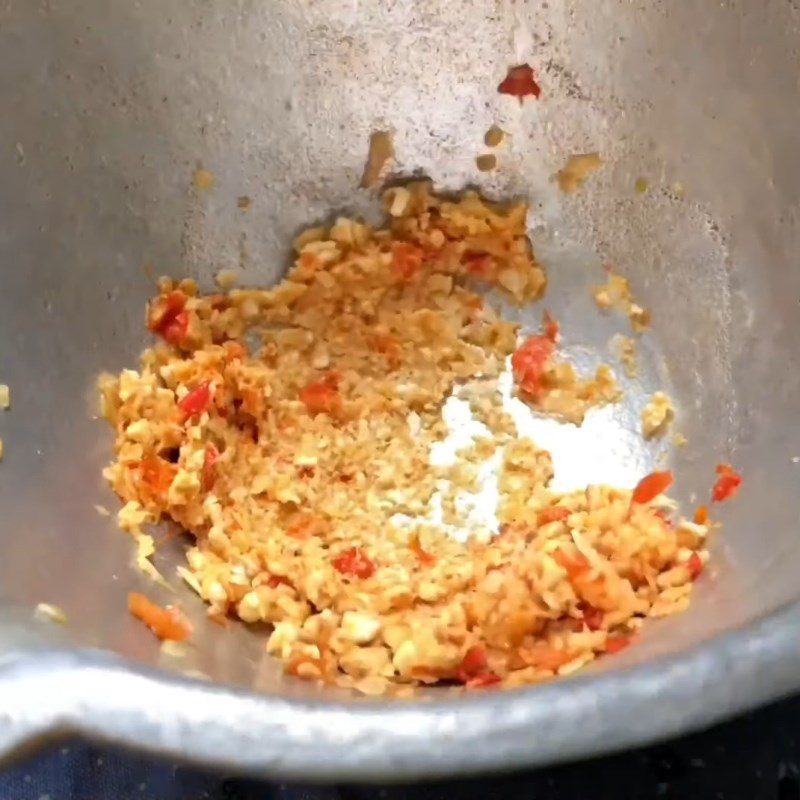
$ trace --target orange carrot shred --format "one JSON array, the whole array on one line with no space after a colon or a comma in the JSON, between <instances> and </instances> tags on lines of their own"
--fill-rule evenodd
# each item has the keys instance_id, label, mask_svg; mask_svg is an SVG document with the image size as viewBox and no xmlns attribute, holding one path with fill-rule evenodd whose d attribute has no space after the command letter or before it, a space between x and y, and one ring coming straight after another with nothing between
<instances>
[{"instance_id":1,"label":"orange carrot shred","mask_svg":"<svg viewBox=\"0 0 800 800\"><path fill-rule=\"evenodd\" d=\"M192 634L192 627L190 623L178 609L171 607L163 608L155 604L142 594L131 591L128 596L128 608L131 614L145 624L161 640L184 641Z\"/></svg>"},{"instance_id":2,"label":"orange carrot shred","mask_svg":"<svg viewBox=\"0 0 800 800\"><path fill-rule=\"evenodd\" d=\"M539 527L553 522L565 520L571 513L570 509L560 506L549 506L539 511L537 517L537 523Z\"/></svg>"}]
</instances>

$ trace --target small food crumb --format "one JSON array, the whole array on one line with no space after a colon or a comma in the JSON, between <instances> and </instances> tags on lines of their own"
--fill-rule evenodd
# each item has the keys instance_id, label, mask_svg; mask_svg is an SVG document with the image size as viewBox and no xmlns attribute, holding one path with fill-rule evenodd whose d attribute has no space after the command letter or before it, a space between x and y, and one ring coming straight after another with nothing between
<instances>
[{"instance_id":1,"label":"small food crumb","mask_svg":"<svg viewBox=\"0 0 800 800\"><path fill-rule=\"evenodd\" d=\"M680 432L674 433L673 441L674 445L680 447L684 446L689 442L685 435Z\"/></svg>"},{"instance_id":2,"label":"small food crumb","mask_svg":"<svg viewBox=\"0 0 800 800\"><path fill-rule=\"evenodd\" d=\"M200 168L194 171L193 181L196 188L200 190L209 190L214 186L215 180L213 173L204 169Z\"/></svg>"},{"instance_id":3,"label":"small food crumb","mask_svg":"<svg viewBox=\"0 0 800 800\"><path fill-rule=\"evenodd\" d=\"M3 410L10 408L10 390L8 385L4 384L0 384L0 408L5 409Z\"/></svg>"},{"instance_id":4,"label":"small food crumb","mask_svg":"<svg viewBox=\"0 0 800 800\"><path fill-rule=\"evenodd\" d=\"M497 147L504 141L505 133L501 128L496 125L492 125L486 132L484 136L484 142L487 147Z\"/></svg>"},{"instance_id":5,"label":"small food crumb","mask_svg":"<svg viewBox=\"0 0 800 800\"><path fill-rule=\"evenodd\" d=\"M100 516L109 517L111 513L108 508L104 506L99 504L95 504L94 507L96 511Z\"/></svg>"},{"instance_id":6,"label":"small food crumb","mask_svg":"<svg viewBox=\"0 0 800 800\"><path fill-rule=\"evenodd\" d=\"M0 461L4 460L3 459L4 453L4 444L2 439L0 439Z\"/></svg>"},{"instance_id":7,"label":"small food crumb","mask_svg":"<svg viewBox=\"0 0 800 800\"><path fill-rule=\"evenodd\" d=\"M222 289L227 291L233 288L237 284L238 277L235 271L227 269L218 272L215 277L216 284Z\"/></svg>"},{"instance_id":8,"label":"small food crumb","mask_svg":"<svg viewBox=\"0 0 800 800\"><path fill-rule=\"evenodd\" d=\"M629 320L632 328L636 333L643 333L649 329L650 325L650 315L649 311L635 303L631 303L628 313Z\"/></svg>"},{"instance_id":9,"label":"small food crumb","mask_svg":"<svg viewBox=\"0 0 800 800\"><path fill-rule=\"evenodd\" d=\"M506 78L498 85L498 92L502 94L506 94L517 97L521 105L526 97L531 96L535 98L539 97L541 93L541 89L535 79L535 74L533 68L526 63L521 65L515 66L509 69Z\"/></svg>"},{"instance_id":10,"label":"small food crumb","mask_svg":"<svg viewBox=\"0 0 800 800\"><path fill-rule=\"evenodd\" d=\"M39 618L54 622L62 625L67 623L67 617L64 611L59 606L47 603L40 603L36 606L35 615Z\"/></svg>"},{"instance_id":11,"label":"small food crumb","mask_svg":"<svg viewBox=\"0 0 800 800\"><path fill-rule=\"evenodd\" d=\"M238 197L237 202L237 207L241 210L246 210L250 208L252 204L251 197L244 195Z\"/></svg>"},{"instance_id":12,"label":"small food crumb","mask_svg":"<svg viewBox=\"0 0 800 800\"><path fill-rule=\"evenodd\" d=\"M160 649L161 654L170 658L179 659L183 659L189 652L189 647L183 642L167 639L166 639L161 642Z\"/></svg>"},{"instance_id":13,"label":"small food crumb","mask_svg":"<svg viewBox=\"0 0 800 800\"><path fill-rule=\"evenodd\" d=\"M648 181L644 178L640 177L635 182L635 191L640 194L644 194L648 191L649 187Z\"/></svg>"},{"instance_id":14,"label":"small food crumb","mask_svg":"<svg viewBox=\"0 0 800 800\"><path fill-rule=\"evenodd\" d=\"M656 392L642 411L642 433L645 439L651 439L663 436L675 416L675 409L669 396L662 392Z\"/></svg>"},{"instance_id":15,"label":"small food crumb","mask_svg":"<svg viewBox=\"0 0 800 800\"><path fill-rule=\"evenodd\" d=\"M361 188L371 188L379 183L394 158L394 147L391 133L387 131L375 131L370 136L368 156L360 184Z\"/></svg>"},{"instance_id":16,"label":"small food crumb","mask_svg":"<svg viewBox=\"0 0 800 800\"><path fill-rule=\"evenodd\" d=\"M630 285L627 279L607 268L608 279L606 283L593 289L593 295L597 306L602 310L615 310L628 316L632 329L637 333L644 333L650 326L650 312L637 304L631 290Z\"/></svg>"},{"instance_id":17,"label":"small food crumb","mask_svg":"<svg viewBox=\"0 0 800 800\"><path fill-rule=\"evenodd\" d=\"M166 581L161 574L150 560L155 553L155 545L153 537L147 534L139 534L136 539L136 564L139 570L156 582L168 588L170 588Z\"/></svg>"},{"instance_id":18,"label":"small food crumb","mask_svg":"<svg viewBox=\"0 0 800 800\"><path fill-rule=\"evenodd\" d=\"M205 682L210 682L211 680L209 675L199 670L193 669L189 670L186 670L182 672L183 675L189 678Z\"/></svg>"},{"instance_id":19,"label":"small food crumb","mask_svg":"<svg viewBox=\"0 0 800 800\"><path fill-rule=\"evenodd\" d=\"M603 160L598 152L583 154L577 154L570 156L565 166L557 173L556 177L560 190L566 194L572 194L578 192L592 173L598 170L603 164Z\"/></svg>"},{"instance_id":20,"label":"small food crumb","mask_svg":"<svg viewBox=\"0 0 800 800\"><path fill-rule=\"evenodd\" d=\"M657 438L663 436L674 417L674 407L670 397L663 392L656 392L645 407L641 415L643 436L647 439Z\"/></svg>"},{"instance_id":21,"label":"small food crumb","mask_svg":"<svg viewBox=\"0 0 800 800\"><path fill-rule=\"evenodd\" d=\"M493 154L481 154L476 159L476 164L479 171L486 172L494 170L497 165L497 157Z\"/></svg>"},{"instance_id":22,"label":"small food crumb","mask_svg":"<svg viewBox=\"0 0 800 800\"><path fill-rule=\"evenodd\" d=\"M620 335L616 335L612 340L612 344L617 352L621 363L627 376L632 379L636 378L638 373L638 348L636 340L630 337Z\"/></svg>"}]
</instances>

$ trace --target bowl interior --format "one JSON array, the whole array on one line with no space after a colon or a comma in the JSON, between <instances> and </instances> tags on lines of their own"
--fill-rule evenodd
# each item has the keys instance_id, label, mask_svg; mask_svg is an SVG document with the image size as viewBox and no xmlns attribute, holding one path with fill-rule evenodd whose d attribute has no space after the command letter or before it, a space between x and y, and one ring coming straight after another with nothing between
<instances>
[{"instance_id":1,"label":"bowl interior","mask_svg":"<svg viewBox=\"0 0 800 800\"><path fill-rule=\"evenodd\" d=\"M487 1L371 4L187 1L166 14L155 0L132 4L82 0L68 9L19 2L0 14L0 188L0 324L5 345L0 378L11 386L12 409L0 416L2 440L0 599L4 609L0 640L10 647L28 646L31 611L41 601L60 605L70 620L64 630L42 624L33 637L111 649L137 661L205 673L215 681L289 695L316 695L320 689L284 679L264 650L264 631L200 624L190 657L170 661L125 610L126 591L137 588L164 599L133 566L132 541L95 507L117 508L99 473L110 457L111 431L96 417L95 376L133 365L148 340L142 320L154 273L196 277L207 288L219 269L236 269L243 283L269 285L283 273L294 232L337 211L375 217L376 199L358 186L371 130L394 130L398 174L425 173L450 191L474 183L490 196L529 197L531 237L551 279L546 305L562 320L569 355L584 364L609 357L609 340L623 323L597 313L589 292L609 262L627 276L654 318L653 331L642 340L641 380L626 383L624 404L595 414L580 431L536 422L531 435L554 450L559 479L577 484L605 480L631 485L668 455L678 478L677 495L688 507L707 499L717 462L731 460L746 478L740 498L717 512L724 526L688 614L650 625L641 645L612 660L606 669L678 653L725 630L739 628L800 597L798 536L800 348L796 131L800 128L795 11L785 2L686 4L641 2L510 4ZM679 403L678 427L689 443L673 452L640 440L638 416L649 393L665 387ZM607 164L577 196L560 195L550 178L574 152L601 152ZM495 90L510 65L528 61L537 69L543 89L541 99L520 104ZM495 173L479 173L474 164L492 123L510 133ZM181 547L158 556L190 615L202 619L203 604L171 575ZM198 165L215 174L214 188L200 192L191 181ZM544 303L520 313L525 324L535 326Z\"/></svg>"}]
</instances>

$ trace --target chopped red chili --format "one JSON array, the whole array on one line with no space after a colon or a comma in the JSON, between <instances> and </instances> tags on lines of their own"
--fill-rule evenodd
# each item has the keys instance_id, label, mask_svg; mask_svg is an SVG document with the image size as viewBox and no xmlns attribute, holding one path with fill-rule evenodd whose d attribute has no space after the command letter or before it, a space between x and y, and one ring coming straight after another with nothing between
<instances>
[{"instance_id":1,"label":"chopped red chili","mask_svg":"<svg viewBox=\"0 0 800 800\"><path fill-rule=\"evenodd\" d=\"M184 339L188 330L189 316L185 309L187 297L184 293L176 290L156 299L151 306L148 313L148 326L150 330L161 336L168 342L176 346Z\"/></svg>"},{"instance_id":2,"label":"chopped red chili","mask_svg":"<svg viewBox=\"0 0 800 800\"><path fill-rule=\"evenodd\" d=\"M202 476L202 483L204 491L209 491L213 486L216 480L216 466L219 456L219 452L214 444L208 443L205 449L205 457Z\"/></svg>"},{"instance_id":3,"label":"chopped red chili","mask_svg":"<svg viewBox=\"0 0 800 800\"><path fill-rule=\"evenodd\" d=\"M341 398L338 387L338 375L334 372L330 372L321 379L310 383L301 390L299 395L300 399L305 405L310 414L315 415L322 413L333 415L341 409Z\"/></svg>"},{"instance_id":4,"label":"chopped red chili","mask_svg":"<svg viewBox=\"0 0 800 800\"><path fill-rule=\"evenodd\" d=\"M604 618L604 614L601 610L594 607L587 603L584 603L580 605L583 615L583 619L589 630L594 631L601 629Z\"/></svg>"},{"instance_id":5,"label":"chopped red chili","mask_svg":"<svg viewBox=\"0 0 800 800\"><path fill-rule=\"evenodd\" d=\"M353 575L364 580L370 577L374 574L376 568L374 563L364 551L360 548L350 548L333 559L333 565L336 570L344 575Z\"/></svg>"},{"instance_id":6,"label":"chopped red chili","mask_svg":"<svg viewBox=\"0 0 800 800\"><path fill-rule=\"evenodd\" d=\"M494 270L492 258L487 253L469 252L463 256L467 271L471 275L488 280L492 275Z\"/></svg>"},{"instance_id":7,"label":"chopped red chili","mask_svg":"<svg viewBox=\"0 0 800 800\"><path fill-rule=\"evenodd\" d=\"M177 466L157 456L152 456L142 460L139 464L142 483L151 493L157 497L163 496L168 490L177 472Z\"/></svg>"},{"instance_id":8,"label":"chopped red chili","mask_svg":"<svg viewBox=\"0 0 800 800\"><path fill-rule=\"evenodd\" d=\"M671 470L652 473L643 478L634 489L632 497L632 502L642 504L648 503L667 490L672 484L674 480Z\"/></svg>"},{"instance_id":9,"label":"chopped red chili","mask_svg":"<svg viewBox=\"0 0 800 800\"><path fill-rule=\"evenodd\" d=\"M704 563L697 552L693 552L688 560L687 565L689 571L692 579L697 578L702 572L704 568Z\"/></svg>"},{"instance_id":10,"label":"chopped red chili","mask_svg":"<svg viewBox=\"0 0 800 800\"><path fill-rule=\"evenodd\" d=\"M184 421L200 415L210 407L211 401L210 381L206 381L201 384L186 394L178 403L178 407L182 415Z\"/></svg>"},{"instance_id":11,"label":"chopped red chili","mask_svg":"<svg viewBox=\"0 0 800 800\"><path fill-rule=\"evenodd\" d=\"M437 560L436 557L424 549L421 544L417 533L413 533L409 539L409 548L415 555L423 566L431 566L435 564Z\"/></svg>"},{"instance_id":12,"label":"chopped red chili","mask_svg":"<svg viewBox=\"0 0 800 800\"><path fill-rule=\"evenodd\" d=\"M664 509L660 509L655 512L655 516L656 516L663 521L666 527L670 529L674 528L674 523L670 517L668 512Z\"/></svg>"},{"instance_id":13,"label":"chopped red chili","mask_svg":"<svg viewBox=\"0 0 800 800\"><path fill-rule=\"evenodd\" d=\"M458 673L459 679L465 681L475 677L488 669L488 662L485 648L476 645L469 648L465 654L459 667Z\"/></svg>"},{"instance_id":14,"label":"chopped red chili","mask_svg":"<svg viewBox=\"0 0 800 800\"><path fill-rule=\"evenodd\" d=\"M589 561L581 554L570 555L562 549L558 549L553 554L553 558L560 566L566 570L571 580L586 573L590 567Z\"/></svg>"},{"instance_id":15,"label":"chopped red chili","mask_svg":"<svg viewBox=\"0 0 800 800\"><path fill-rule=\"evenodd\" d=\"M467 688L472 689L484 688L495 685L501 682L500 676L492 672L487 672L479 675L474 678L468 680L465 684Z\"/></svg>"},{"instance_id":16,"label":"chopped red chili","mask_svg":"<svg viewBox=\"0 0 800 800\"><path fill-rule=\"evenodd\" d=\"M539 511L537 517L537 525L542 526L553 522L565 520L571 513L570 509L560 506L550 506Z\"/></svg>"},{"instance_id":17,"label":"chopped red chili","mask_svg":"<svg viewBox=\"0 0 800 800\"><path fill-rule=\"evenodd\" d=\"M422 249L415 245L405 242L394 242L392 245L392 264L398 276L404 281L409 281L413 279L421 268L423 260L423 253Z\"/></svg>"},{"instance_id":18,"label":"chopped red chili","mask_svg":"<svg viewBox=\"0 0 800 800\"><path fill-rule=\"evenodd\" d=\"M470 688L479 688L496 684L500 682L501 678L489 669L485 648L477 645L468 648L456 673L456 679Z\"/></svg>"},{"instance_id":19,"label":"chopped red chili","mask_svg":"<svg viewBox=\"0 0 800 800\"><path fill-rule=\"evenodd\" d=\"M511 363L515 381L521 390L534 396L542 390L542 378L555 349L553 341L545 335L538 335L530 338L512 355Z\"/></svg>"},{"instance_id":20,"label":"chopped red chili","mask_svg":"<svg viewBox=\"0 0 800 800\"><path fill-rule=\"evenodd\" d=\"M609 636L606 641L605 651L610 654L619 652L629 646L631 643L630 637L622 636Z\"/></svg>"},{"instance_id":21,"label":"chopped red chili","mask_svg":"<svg viewBox=\"0 0 800 800\"><path fill-rule=\"evenodd\" d=\"M541 93L541 88L535 80L535 74L533 69L529 64L525 63L524 64L512 67L508 71L506 78L498 85L498 93L516 96L522 104L525 97L532 96L537 99Z\"/></svg>"},{"instance_id":22,"label":"chopped red chili","mask_svg":"<svg viewBox=\"0 0 800 800\"><path fill-rule=\"evenodd\" d=\"M718 464L716 471L719 476L712 490L712 502L721 502L733 498L738 492L743 480L741 476L728 464Z\"/></svg>"}]
</instances>

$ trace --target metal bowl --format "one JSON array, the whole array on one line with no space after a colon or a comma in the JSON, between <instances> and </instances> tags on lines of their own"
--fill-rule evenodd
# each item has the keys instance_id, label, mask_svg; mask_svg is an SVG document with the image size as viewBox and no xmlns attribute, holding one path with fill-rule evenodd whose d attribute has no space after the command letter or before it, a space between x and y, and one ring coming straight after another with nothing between
<instances>
[{"instance_id":1,"label":"metal bowl","mask_svg":"<svg viewBox=\"0 0 800 800\"><path fill-rule=\"evenodd\" d=\"M193 761L302 778L394 779L548 763L634 745L699 727L800 686L800 548L797 544L800 488L800 304L798 5L787 0L468 2L338 2L334 0L188 0L178 3L79 0L66 4L12 0L0 8L0 316L4 347L0 378L12 387L12 409L0 417L5 458L0 470L3 557L0 561L0 750L6 754L57 733L74 732ZM237 268L246 283L270 284L282 273L293 232L335 210L374 215L374 197L357 187L371 130L393 129L400 173L424 172L448 190L475 183L490 196L523 195L531 199L531 234L551 277L548 304L564 322L566 348L577 361L603 358L618 323L597 313L587 292L607 260L628 276L654 316L654 331L643 342L642 375L619 408L595 416L580 430L542 426L542 443L553 447L562 479L579 483L603 478L631 483L664 455L637 435L637 416L648 392L664 386L680 401L679 428L690 442L672 455L681 500L707 496L716 462L730 459L746 477L741 497L718 511L725 525L688 614L648 626L643 643L577 677L517 691L462 698L433 693L416 701L380 702L353 699L285 679L263 649L264 632L201 625L187 660L169 660L124 608L129 588L155 589L131 565L131 541L94 507L115 505L99 474L110 454L111 434L95 416L95 376L133 364L146 341L142 306L152 290L151 272L194 275L207 285L220 268ZM571 153L599 150L607 164L575 197L560 195L550 179ZM543 96L520 104L496 91L509 66L529 61L538 71ZM510 133L498 170L484 175L474 166L492 122ZM35 621L31 611L40 601L58 604L69 617L65 627ZM191 181L198 165L215 175L214 188L200 191ZM202 603L188 594L179 599L200 620ZM160 556L165 572L180 552ZM211 682L186 676L197 669Z\"/></svg>"}]
</instances>

